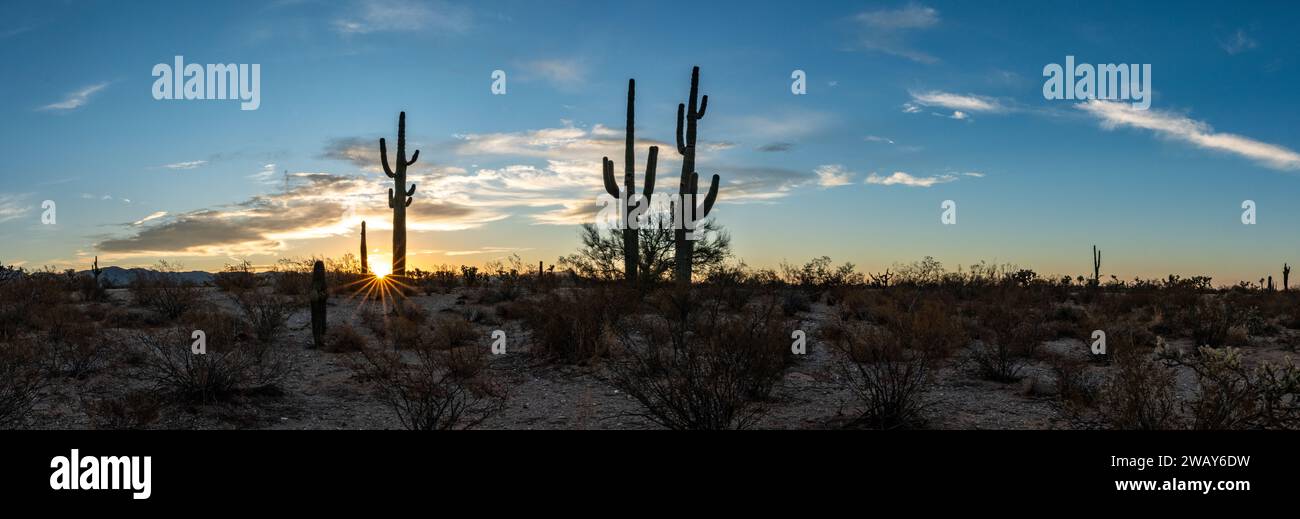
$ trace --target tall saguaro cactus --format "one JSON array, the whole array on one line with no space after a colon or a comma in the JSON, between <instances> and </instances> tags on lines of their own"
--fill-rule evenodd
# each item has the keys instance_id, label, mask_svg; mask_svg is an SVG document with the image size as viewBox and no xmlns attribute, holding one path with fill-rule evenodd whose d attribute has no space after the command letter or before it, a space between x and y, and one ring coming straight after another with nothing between
<instances>
[{"instance_id":1,"label":"tall saguaro cactus","mask_svg":"<svg viewBox=\"0 0 1300 519\"><path fill-rule=\"evenodd\" d=\"M1284 263L1283 276L1283 291L1289 291L1289 276L1291 269L1288 264Z\"/></svg>"},{"instance_id":2,"label":"tall saguaro cactus","mask_svg":"<svg viewBox=\"0 0 1300 519\"><path fill-rule=\"evenodd\" d=\"M630 224L634 210L644 204L648 208L650 198L653 192L657 165L658 146L650 146L647 162L644 187L642 192L643 198L635 207L630 203L635 193L635 80L629 78L627 96L626 134L624 160L624 190L620 191L614 175L614 163L607 157L602 158L603 179L606 191L617 200L624 201L626 205L623 215L627 223L622 230L624 249L625 278L630 283L635 283L638 277L639 249L638 230L633 228Z\"/></svg>"},{"instance_id":3,"label":"tall saguaro cactus","mask_svg":"<svg viewBox=\"0 0 1300 519\"><path fill-rule=\"evenodd\" d=\"M718 174L713 175L709 189L701 207L698 201L698 174L695 170L697 127L698 121L704 117L707 108L708 96L704 95L697 103L699 76L699 67L695 66L692 72L688 104L678 104L676 139L678 152L683 156L679 192L682 196L680 207L681 220L675 222L675 278L679 285L689 286L691 282L692 264L694 241L687 238L687 232L683 221L700 221L708 216L716 200L720 179ZM690 195L690 203L686 203L686 195Z\"/></svg>"},{"instance_id":4,"label":"tall saguaro cactus","mask_svg":"<svg viewBox=\"0 0 1300 519\"><path fill-rule=\"evenodd\" d=\"M392 169L389 163L385 139L380 138L380 148L383 170L388 177L394 179L396 191L391 187L388 192L388 204L393 210L393 243L392 270L391 274L400 278L405 276L406 248L406 208L411 204L415 190L415 183L411 184L408 190L406 186L406 175L407 167L415 163L420 151L415 151L410 160L406 160L405 147L405 114L403 110L399 117L396 170Z\"/></svg>"},{"instance_id":5,"label":"tall saguaro cactus","mask_svg":"<svg viewBox=\"0 0 1300 519\"><path fill-rule=\"evenodd\" d=\"M1094 272L1093 281L1093 286L1100 286L1100 281L1099 273L1101 262L1101 251L1093 244L1093 268Z\"/></svg>"},{"instance_id":6,"label":"tall saguaro cactus","mask_svg":"<svg viewBox=\"0 0 1300 519\"><path fill-rule=\"evenodd\" d=\"M362 220L361 224L360 247L360 256L361 270L362 274L367 274L370 272L368 264L368 250L366 238L366 222Z\"/></svg>"}]
</instances>

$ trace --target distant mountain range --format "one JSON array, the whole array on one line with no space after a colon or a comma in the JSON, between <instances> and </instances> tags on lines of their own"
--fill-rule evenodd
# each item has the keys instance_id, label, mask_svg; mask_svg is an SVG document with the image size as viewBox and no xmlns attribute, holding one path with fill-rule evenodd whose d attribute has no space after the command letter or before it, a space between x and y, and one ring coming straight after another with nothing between
<instances>
[{"instance_id":1,"label":"distant mountain range","mask_svg":"<svg viewBox=\"0 0 1300 519\"><path fill-rule=\"evenodd\" d=\"M114 266L102 267L101 281L114 286L125 286L142 274L160 274L152 269L138 268L127 269ZM200 284L211 283L214 279L214 275L210 273L201 271L190 271L186 272L170 272L161 274L194 284ZM87 269L78 273L85 275L94 275Z\"/></svg>"}]
</instances>

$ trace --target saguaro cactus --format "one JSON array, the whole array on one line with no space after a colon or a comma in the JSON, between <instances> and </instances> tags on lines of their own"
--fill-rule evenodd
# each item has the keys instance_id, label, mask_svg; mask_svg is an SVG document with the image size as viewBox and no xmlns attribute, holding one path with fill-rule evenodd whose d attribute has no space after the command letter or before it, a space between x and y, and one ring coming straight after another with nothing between
<instances>
[{"instance_id":1,"label":"saguaro cactus","mask_svg":"<svg viewBox=\"0 0 1300 519\"><path fill-rule=\"evenodd\" d=\"M102 269L98 265L97 255L96 257L95 255L91 270L94 278L95 287L100 287L100 277L102 273Z\"/></svg>"},{"instance_id":2,"label":"saguaro cactus","mask_svg":"<svg viewBox=\"0 0 1300 519\"><path fill-rule=\"evenodd\" d=\"M1094 272L1093 281L1093 286L1099 286L1100 282L1099 274L1101 262L1101 251L1093 244L1093 268Z\"/></svg>"},{"instance_id":3,"label":"saguaro cactus","mask_svg":"<svg viewBox=\"0 0 1300 519\"><path fill-rule=\"evenodd\" d=\"M406 175L407 167L415 163L420 151L415 151L410 160L406 160L405 147L405 115L404 111L399 114L399 123L396 170L392 169L389 164L385 139L380 138L380 148L382 165L386 175L394 180L396 191L390 187L388 194L389 207L393 209L393 240L392 275L404 278L406 255L406 208L411 204L415 190L415 183L411 184L408 190L406 186Z\"/></svg>"},{"instance_id":4,"label":"saguaro cactus","mask_svg":"<svg viewBox=\"0 0 1300 519\"><path fill-rule=\"evenodd\" d=\"M325 273L325 267L323 261L317 260L313 265L311 290L310 294L311 320L313 343L314 348L322 348L324 344L324 338L326 331L326 309L328 294Z\"/></svg>"},{"instance_id":5,"label":"saguaro cactus","mask_svg":"<svg viewBox=\"0 0 1300 519\"><path fill-rule=\"evenodd\" d=\"M361 225L360 248L360 261L362 274L368 274L370 271L368 265L368 251L366 237L366 222L362 220Z\"/></svg>"},{"instance_id":6,"label":"saguaro cactus","mask_svg":"<svg viewBox=\"0 0 1300 519\"><path fill-rule=\"evenodd\" d=\"M634 207L631 202L635 192L635 180L634 176L635 160L634 126L635 112L635 80L630 78L628 82L625 151L624 188L621 192L614 177L614 163L607 157L602 158L603 177L606 191L616 199L626 203L624 215L628 223L622 230L624 249L625 277L628 282L635 282L638 276L639 252L638 230L632 228L630 224L634 210L644 204L648 208L650 198L653 192L657 162L658 146L650 146L647 160L645 182L642 194L644 198Z\"/></svg>"},{"instance_id":7,"label":"saguaro cactus","mask_svg":"<svg viewBox=\"0 0 1300 519\"><path fill-rule=\"evenodd\" d=\"M1283 291L1289 291L1289 274L1291 269L1288 264L1284 263L1283 276Z\"/></svg>"},{"instance_id":8,"label":"saguaro cactus","mask_svg":"<svg viewBox=\"0 0 1300 519\"><path fill-rule=\"evenodd\" d=\"M679 191L683 202L679 204L681 217L675 224L675 277L678 284L690 286L691 280L694 241L688 239L684 221L699 221L708 216L716 200L720 179L718 175L713 175L709 189L701 207L698 201L698 174L695 170L697 122L704 117L707 108L708 96L704 95L697 103L699 76L699 66L693 68L688 104L679 104L677 116L677 125L676 138L678 151L683 157ZM690 203L685 202L689 195Z\"/></svg>"}]
</instances>

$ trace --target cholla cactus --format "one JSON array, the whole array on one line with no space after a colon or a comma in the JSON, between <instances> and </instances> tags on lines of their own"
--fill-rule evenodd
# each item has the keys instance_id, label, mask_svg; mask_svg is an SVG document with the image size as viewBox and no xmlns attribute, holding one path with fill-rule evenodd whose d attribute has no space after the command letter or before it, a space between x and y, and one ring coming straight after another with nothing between
<instances>
[{"instance_id":1,"label":"cholla cactus","mask_svg":"<svg viewBox=\"0 0 1300 519\"><path fill-rule=\"evenodd\" d=\"M629 222L635 209L643 204L647 207L654 188L658 149L657 145L650 147L647 161L645 183L642 192L643 198L637 206L630 205L635 191L635 140L634 136L635 104L635 80L630 78L628 84L624 160L624 189L620 191L614 175L614 163L607 156L602 159L603 178L606 191L617 200L627 200L627 205L624 215ZM628 282L635 282L638 276L639 252L638 231L627 224L623 229L625 277Z\"/></svg>"},{"instance_id":2,"label":"cholla cactus","mask_svg":"<svg viewBox=\"0 0 1300 519\"><path fill-rule=\"evenodd\" d=\"M399 114L399 123L396 170L392 169L389 164L385 139L380 138L380 147L382 166L386 175L394 180L396 192L391 187L388 192L388 204L393 210L393 242L392 275L400 278L405 275L406 265L406 209L411 204L416 185L412 184L406 189L406 175L407 167L415 163L420 151L415 151L410 160L406 160L405 147L405 112Z\"/></svg>"},{"instance_id":3,"label":"cholla cactus","mask_svg":"<svg viewBox=\"0 0 1300 519\"><path fill-rule=\"evenodd\" d=\"M708 96L704 95L697 104L699 77L699 67L693 67L688 104L679 104L677 116L677 125L676 138L678 151L683 157L679 191L685 201L686 195L690 195L691 203L681 205L680 211L683 219L687 221L700 221L707 217L716 201L720 179L718 175L713 175L710 186L701 207L698 195L698 174L695 169L697 129L697 122L703 118L707 109ZM675 233L675 277L678 284L690 286L691 280L694 241L687 238L683 222L677 222Z\"/></svg>"}]
</instances>

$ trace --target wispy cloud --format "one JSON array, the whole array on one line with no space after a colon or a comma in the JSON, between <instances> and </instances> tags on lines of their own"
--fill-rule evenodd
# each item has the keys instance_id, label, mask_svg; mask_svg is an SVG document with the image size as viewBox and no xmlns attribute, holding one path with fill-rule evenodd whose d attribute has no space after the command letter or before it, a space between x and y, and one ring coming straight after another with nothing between
<instances>
[{"instance_id":1,"label":"wispy cloud","mask_svg":"<svg viewBox=\"0 0 1300 519\"><path fill-rule=\"evenodd\" d=\"M525 73L522 79L527 80L541 80L561 88L572 88L585 82L587 77L587 67L582 60L574 58L551 58L534 60L523 63L522 67Z\"/></svg>"},{"instance_id":2,"label":"wispy cloud","mask_svg":"<svg viewBox=\"0 0 1300 519\"><path fill-rule=\"evenodd\" d=\"M947 183L956 181L958 177L952 174L946 174L922 177L917 177L905 172L898 171L888 176L883 176L873 173L868 176L866 180L866 184L887 185L901 185L911 187L923 187L927 188L939 184Z\"/></svg>"},{"instance_id":3,"label":"wispy cloud","mask_svg":"<svg viewBox=\"0 0 1300 519\"><path fill-rule=\"evenodd\" d=\"M960 94L938 91L927 91L925 92L909 92L912 98L912 103L924 106L944 108L962 112L990 113L1005 112L1008 108L995 99L971 94Z\"/></svg>"},{"instance_id":4,"label":"wispy cloud","mask_svg":"<svg viewBox=\"0 0 1300 519\"><path fill-rule=\"evenodd\" d=\"M64 111L76 109L87 104L92 96L108 86L108 82L103 82L91 85L70 93L61 101L43 106L37 109L43 111Z\"/></svg>"},{"instance_id":5,"label":"wispy cloud","mask_svg":"<svg viewBox=\"0 0 1300 519\"><path fill-rule=\"evenodd\" d=\"M784 142L773 142L775 143L770 143L759 146L756 150L760 152L784 152L789 151L794 148L794 143Z\"/></svg>"},{"instance_id":6,"label":"wispy cloud","mask_svg":"<svg viewBox=\"0 0 1300 519\"><path fill-rule=\"evenodd\" d=\"M319 173L296 173L293 188L285 193L254 197L239 203L172 215L152 215L130 225L125 236L106 237L95 245L108 258L148 256L243 256L272 253L286 248L288 242L352 234L358 230L360 221L369 220L371 229L382 230L390 228L386 203L387 178L367 178ZM408 210L408 229L414 233L473 228L508 216L492 209L465 205L441 198L437 189L422 191ZM416 177L415 182L422 183L427 179Z\"/></svg>"},{"instance_id":7,"label":"wispy cloud","mask_svg":"<svg viewBox=\"0 0 1300 519\"><path fill-rule=\"evenodd\" d=\"M1235 55L1257 47L1258 42L1253 38L1243 29L1238 29L1235 33L1227 37L1219 38L1219 45L1228 55Z\"/></svg>"},{"instance_id":8,"label":"wispy cloud","mask_svg":"<svg viewBox=\"0 0 1300 519\"><path fill-rule=\"evenodd\" d=\"M867 135L869 136L864 137L864 141L871 142L884 143L891 144L895 144L895 141L891 139L883 137L871 135Z\"/></svg>"},{"instance_id":9,"label":"wispy cloud","mask_svg":"<svg viewBox=\"0 0 1300 519\"><path fill-rule=\"evenodd\" d=\"M935 26L940 22L938 10L918 4L910 4L901 8L861 12L854 16L854 21L859 24L858 44L864 49L901 57L925 64L936 63L939 59L929 54L912 48L907 41L909 33Z\"/></svg>"},{"instance_id":10,"label":"wispy cloud","mask_svg":"<svg viewBox=\"0 0 1300 519\"><path fill-rule=\"evenodd\" d=\"M380 31L388 33L395 32L411 32L429 30L442 32L463 33L471 27L473 18L471 12L465 8L438 1L394 0L357 0L346 15L335 20L334 27L338 32L346 35L365 34Z\"/></svg>"},{"instance_id":11,"label":"wispy cloud","mask_svg":"<svg viewBox=\"0 0 1300 519\"><path fill-rule=\"evenodd\" d=\"M1285 170L1300 170L1300 153L1282 146L1266 143L1239 135L1214 131L1207 123L1166 111L1137 109L1126 103L1092 100L1075 106L1100 120L1103 128L1131 127L1151 131L1160 136L1189 143L1201 148L1222 151L1245 157L1272 169Z\"/></svg>"},{"instance_id":12,"label":"wispy cloud","mask_svg":"<svg viewBox=\"0 0 1300 519\"><path fill-rule=\"evenodd\" d=\"M176 170L186 170L195 169L203 166L209 163L205 160L196 160L194 161L187 161L168 164L164 165L164 168Z\"/></svg>"},{"instance_id":13,"label":"wispy cloud","mask_svg":"<svg viewBox=\"0 0 1300 519\"><path fill-rule=\"evenodd\" d=\"M133 226L138 226L155 219L161 218L169 214L165 211L157 211L143 218L132 223Z\"/></svg>"},{"instance_id":14,"label":"wispy cloud","mask_svg":"<svg viewBox=\"0 0 1300 519\"><path fill-rule=\"evenodd\" d=\"M4 222L16 219L24 216L32 208L29 204L25 202L25 196L6 194L0 194L0 222Z\"/></svg>"},{"instance_id":15,"label":"wispy cloud","mask_svg":"<svg viewBox=\"0 0 1300 519\"><path fill-rule=\"evenodd\" d=\"M842 165L836 164L821 165L814 169L817 179L818 185L822 187L834 187L847 185L851 184L854 173L847 171Z\"/></svg>"}]
</instances>

